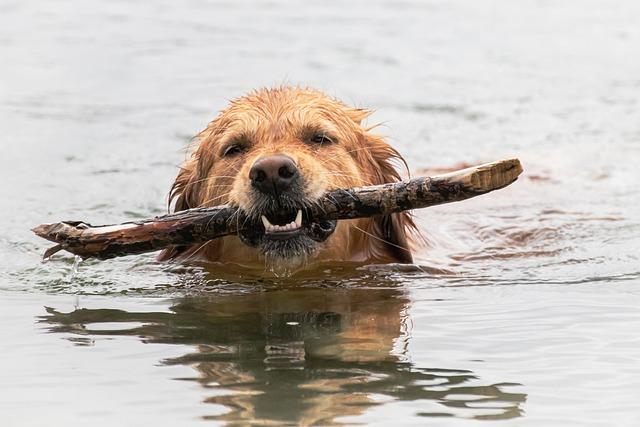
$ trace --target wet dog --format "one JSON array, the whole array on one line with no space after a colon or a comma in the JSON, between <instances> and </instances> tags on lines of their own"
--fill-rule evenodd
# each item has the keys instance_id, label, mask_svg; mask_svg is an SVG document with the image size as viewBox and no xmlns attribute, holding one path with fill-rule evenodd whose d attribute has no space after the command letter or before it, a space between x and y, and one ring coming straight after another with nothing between
<instances>
[{"instance_id":1,"label":"wet dog","mask_svg":"<svg viewBox=\"0 0 640 427\"><path fill-rule=\"evenodd\" d=\"M408 213L353 220L312 222L305 210L328 190L393 182L401 179L394 166L406 164L398 152L362 123L370 111L351 107L316 90L294 87L280 87L259 90L235 100L196 137L196 147L181 169L171 189L170 203L175 202L174 211L229 203L246 215L249 227L244 227L240 233L189 247L171 247L161 252L160 259L195 259L245 265L268 265L294 269L313 262L331 260L367 263L412 262L410 243L415 226Z\"/></svg>"}]
</instances>

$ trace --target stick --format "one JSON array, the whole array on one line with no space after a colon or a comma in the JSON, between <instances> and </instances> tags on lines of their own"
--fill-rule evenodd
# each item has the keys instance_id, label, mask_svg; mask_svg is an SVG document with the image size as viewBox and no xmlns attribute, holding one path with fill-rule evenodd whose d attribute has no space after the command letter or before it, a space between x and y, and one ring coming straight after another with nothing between
<instances>
[{"instance_id":1,"label":"stick","mask_svg":"<svg viewBox=\"0 0 640 427\"><path fill-rule=\"evenodd\" d=\"M79 221L68 221L50 224L41 224L32 229L36 235L59 244L45 251L44 258L49 257L62 249L82 257L104 259L159 250L171 245L185 245L203 242L238 232L238 225L244 224L244 216L229 204L216 207L192 209L144 220L105 226L95 226ZM334 190L326 194L308 213L313 220L332 220L351 219L384 215L464 200L502 188L514 182L523 170L518 159L506 159L432 177L422 177L400 182L366 187Z\"/></svg>"}]
</instances>

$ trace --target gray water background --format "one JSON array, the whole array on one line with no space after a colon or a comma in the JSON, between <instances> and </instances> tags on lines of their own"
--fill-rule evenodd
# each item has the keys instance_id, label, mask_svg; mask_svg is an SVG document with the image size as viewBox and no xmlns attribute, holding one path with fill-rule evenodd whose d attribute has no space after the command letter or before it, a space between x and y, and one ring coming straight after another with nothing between
<instances>
[{"instance_id":1,"label":"gray water background","mask_svg":"<svg viewBox=\"0 0 640 427\"><path fill-rule=\"evenodd\" d=\"M77 425L329 424L416 425L638 425L640 421L640 170L640 3L633 1L474 1L234 2L4 1L0 5L0 424L4 426ZM526 174L511 187L478 199L421 211L417 218L431 245L416 256L421 269L386 267L359 269L336 265L314 278L274 281L231 277L156 263L152 255L81 264L74 275L73 257L59 256L44 264L39 261L47 245L28 231L35 224L65 219L112 223L160 214L166 211L166 195L190 140L229 100L254 88L281 84L310 85L357 106L377 109L371 121L407 159L412 171L519 156Z\"/></svg>"}]
</instances>

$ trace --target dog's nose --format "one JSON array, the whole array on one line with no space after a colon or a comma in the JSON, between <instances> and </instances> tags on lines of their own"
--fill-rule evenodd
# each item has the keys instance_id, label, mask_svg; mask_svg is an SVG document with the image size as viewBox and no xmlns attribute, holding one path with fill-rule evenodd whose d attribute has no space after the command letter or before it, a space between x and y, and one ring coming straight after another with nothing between
<instances>
[{"instance_id":1,"label":"dog's nose","mask_svg":"<svg viewBox=\"0 0 640 427\"><path fill-rule=\"evenodd\" d=\"M285 155L279 154L259 158L253 165L250 170L249 176L253 187L264 193L276 196L281 193L289 189L298 176L298 169L293 159Z\"/></svg>"}]
</instances>

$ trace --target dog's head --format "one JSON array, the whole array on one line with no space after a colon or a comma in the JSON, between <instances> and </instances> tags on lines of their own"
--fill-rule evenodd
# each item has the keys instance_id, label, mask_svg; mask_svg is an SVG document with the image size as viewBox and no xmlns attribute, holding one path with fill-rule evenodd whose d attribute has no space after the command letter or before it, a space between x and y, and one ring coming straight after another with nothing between
<instances>
[{"instance_id":1,"label":"dog's head","mask_svg":"<svg viewBox=\"0 0 640 427\"><path fill-rule=\"evenodd\" d=\"M392 164L393 160L403 161L399 154L379 137L372 135L360 123L370 112L350 107L315 90L285 87L260 90L233 101L198 137L198 145L191 158L183 167L172 188L171 199L176 199L175 210L228 203L239 208L247 217L248 224L239 235L218 239L202 250L208 259L247 261L259 258L296 264L312 256L353 261L410 261L406 232L413 224L407 214L353 221L332 221L312 222L305 210L328 190L397 181L400 177ZM172 258L186 251L171 247L161 258Z\"/></svg>"}]
</instances>

